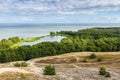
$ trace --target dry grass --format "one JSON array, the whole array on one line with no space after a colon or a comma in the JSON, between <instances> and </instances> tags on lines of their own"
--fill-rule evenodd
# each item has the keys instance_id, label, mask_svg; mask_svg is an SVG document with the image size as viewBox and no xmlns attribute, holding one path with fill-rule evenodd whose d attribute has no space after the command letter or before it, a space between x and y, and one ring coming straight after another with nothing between
<instances>
[{"instance_id":1,"label":"dry grass","mask_svg":"<svg viewBox=\"0 0 120 80\"><path fill-rule=\"evenodd\" d=\"M38 76L37 76L33 74L26 74L20 73L10 72L6 72L0 75L0 80L38 80Z\"/></svg>"},{"instance_id":2,"label":"dry grass","mask_svg":"<svg viewBox=\"0 0 120 80\"><path fill-rule=\"evenodd\" d=\"M51 77L47 78L45 77L41 79L45 80L49 79L52 80L119 80L120 78L120 52L94 52L95 55L96 53L97 58L95 59L90 59L89 55L90 56L93 52L78 52L76 53L69 53L61 55L55 56L46 57L42 58L35 59L36 64L35 65L39 67L43 67L48 64L53 64L55 66L58 78L58 79ZM111 73L112 77L110 78L106 78L102 76L100 76L98 72L99 72L99 69L101 66L104 67ZM81 61L85 58L87 59L87 62L85 63ZM102 58L103 61L99 62L97 60L98 58Z\"/></svg>"},{"instance_id":3,"label":"dry grass","mask_svg":"<svg viewBox=\"0 0 120 80\"><path fill-rule=\"evenodd\" d=\"M105 52L101 53L103 52L95 53L93 54L96 54L97 58L95 59L90 59L89 56L93 53L91 52L81 52L77 53L70 53L57 56L54 56L46 58L47 57L39 59L35 62L38 63L42 63L57 64L62 64L67 63L65 64L70 63L84 63L81 61L85 58L86 58L88 62L86 63L90 62L88 63L98 63L97 59L100 58L103 60L102 63L106 63L119 62L120 60L120 52Z\"/></svg>"},{"instance_id":4,"label":"dry grass","mask_svg":"<svg viewBox=\"0 0 120 80\"><path fill-rule=\"evenodd\" d=\"M6 72L0 75L0 80L119 80L120 78L120 52L95 52L93 53L96 54L97 58L95 59L90 59L90 57L89 57L93 52L79 52L75 53L69 53L61 55L56 56L52 56L40 58L33 59L26 62L30 65L29 66L25 68L20 68L27 71L33 72L34 73L27 73L21 74L23 73L10 72ZM44 76L42 70L47 64L51 64L54 65L56 69L56 74L58 75L52 76ZM99 69L102 65L104 67L111 73L112 77L110 78L106 78L102 76L99 75ZM15 67L11 64L14 62L10 63L0 64L0 67L10 67L14 68ZM98 58L102 58L104 60L100 62L97 61ZM82 61L85 57L87 60L87 62L82 62ZM37 72L34 72L35 70Z\"/></svg>"}]
</instances>

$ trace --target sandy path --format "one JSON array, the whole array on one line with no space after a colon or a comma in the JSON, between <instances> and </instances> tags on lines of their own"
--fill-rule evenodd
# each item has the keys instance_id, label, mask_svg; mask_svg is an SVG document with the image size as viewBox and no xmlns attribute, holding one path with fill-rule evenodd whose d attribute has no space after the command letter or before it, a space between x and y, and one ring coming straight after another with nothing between
<instances>
[{"instance_id":1,"label":"sandy path","mask_svg":"<svg viewBox=\"0 0 120 80\"><path fill-rule=\"evenodd\" d=\"M32 72L27 71L23 69L17 68L0 68L0 74L1 74L5 72L14 72L27 73L32 73Z\"/></svg>"},{"instance_id":2,"label":"sandy path","mask_svg":"<svg viewBox=\"0 0 120 80\"><path fill-rule=\"evenodd\" d=\"M38 67L34 65L35 62L31 60L26 63L28 63L30 68L35 74L40 75L41 75L43 71L42 68Z\"/></svg>"},{"instance_id":3,"label":"sandy path","mask_svg":"<svg viewBox=\"0 0 120 80\"><path fill-rule=\"evenodd\" d=\"M14 67L4 67L0 68L0 74L4 73L5 72L13 72L26 73L33 73L38 75L42 75L43 71L42 68L38 67L34 65L36 60L30 60L26 62L29 64L28 67L30 70L30 71L25 70L25 69ZM13 65L13 63L10 63L10 65Z\"/></svg>"}]
</instances>

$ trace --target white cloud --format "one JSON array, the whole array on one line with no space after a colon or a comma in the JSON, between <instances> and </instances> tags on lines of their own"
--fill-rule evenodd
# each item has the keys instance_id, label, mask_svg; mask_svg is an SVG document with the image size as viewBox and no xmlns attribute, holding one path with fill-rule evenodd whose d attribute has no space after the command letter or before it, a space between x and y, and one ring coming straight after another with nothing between
<instances>
[{"instance_id":1,"label":"white cloud","mask_svg":"<svg viewBox=\"0 0 120 80\"><path fill-rule=\"evenodd\" d=\"M26 14L47 13L54 13L58 14L56 13L63 14L91 14L100 12L111 11L116 11L120 10L120 0L0 0L0 13L5 12L13 13L18 14L24 14L22 13Z\"/></svg>"},{"instance_id":2,"label":"white cloud","mask_svg":"<svg viewBox=\"0 0 120 80\"><path fill-rule=\"evenodd\" d=\"M120 21L120 16L106 16L101 18L104 20L106 20L110 21L115 20L116 21Z\"/></svg>"},{"instance_id":3,"label":"white cloud","mask_svg":"<svg viewBox=\"0 0 120 80\"><path fill-rule=\"evenodd\" d=\"M75 14L77 12L68 12L62 11L58 11L59 14Z\"/></svg>"},{"instance_id":4,"label":"white cloud","mask_svg":"<svg viewBox=\"0 0 120 80\"><path fill-rule=\"evenodd\" d=\"M33 21L33 19L31 18L24 17L22 18L21 19L21 20L28 21Z\"/></svg>"}]
</instances>

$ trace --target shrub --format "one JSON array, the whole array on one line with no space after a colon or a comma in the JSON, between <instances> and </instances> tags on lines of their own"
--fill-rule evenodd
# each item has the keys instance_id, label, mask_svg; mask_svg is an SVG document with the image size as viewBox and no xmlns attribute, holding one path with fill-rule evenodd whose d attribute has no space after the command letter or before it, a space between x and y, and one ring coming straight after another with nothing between
<instances>
[{"instance_id":1,"label":"shrub","mask_svg":"<svg viewBox=\"0 0 120 80\"><path fill-rule=\"evenodd\" d=\"M106 73L106 71L104 67L101 67L99 72L101 76L102 75L105 75Z\"/></svg>"},{"instance_id":2,"label":"shrub","mask_svg":"<svg viewBox=\"0 0 120 80\"><path fill-rule=\"evenodd\" d=\"M96 55L95 54L91 54L90 57L90 59L95 59L96 57Z\"/></svg>"},{"instance_id":3,"label":"shrub","mask_svg":"<svg viewBox=\"0 0 120 80\"><path fill-rule=\"evenodd\" d=\"M86 58L85 58L81 61L83 62L87 62Z\"/></svg>"},{"instance_id":4,"label":"shrub","mask_svg":"<svg viewBox=\"0 0 120 80\"><path fill-rule=\"evenodd\" d=\"M21 79L24 80L25 78L25 76L22 72L21 74Z\"/></svg>"},{"instance_id":5,"label":"shrub","mask_svg":"<svg viewBox=\"0 0 120 80\"><path fill-rule=\"evenodd\" d=\"M26 62L21 62L20 66L21 64L21 67L27 67L28 66Z\"/></svg>"},{"instance_id":6,"label":"shrub","mask_svg":"<svg viewBox=\"0 0 120 80\"><path fill-rule=\"evenodd\" d=\"M55 67L51 65L47 65L46 67L45 65L44 73L42 74L47 75L55 75L56 74L55 69Z\"/></svg>"},{"instance_id":7,"label":"shrub","mask_svg":"<svg viewBox=\"0 0 120 80\"><path fill-rule=\"evenodd\" d=\"M20 67L20 63L17 62L13 65L16 67Z\"/></svg>"},{"instance_id":8,"label":"shrub","mask_svg":"<svg viewBox=\"0 0 120 80\"><path fill-rule=\"evenodd\" d=\"M108 72L106 72L105 77L111 77L111 74Z\"/></svg>"},{"instance_id":9,"label":"shrub","mask_svg":"<svg viewBox=\"0 0 120 80\"><path fill-rule=\"evenodd\" d=\"M17 63L19 62L17 62L13 65L16 67L27 67L28 66L26 62Z\"/></svg>"},{"instance_id":10,"label":"shrub","mask_svg":"<svg viewBox=\"0 0 120 80\"><path fill-rule=\"evenodd\" d=\"M97 61L99 62L103 61L102 58L98 58Z\"/></svg>"},{"instance_id":11,"label":"shrub","mask_svg":"<svg viewBox=\"0 0 120 80\"><path fill-rule=\"evenodd\" d=\"M106 71L104 67L101 67L99 72L101 76L102 75L106 77L111 77L111 74L110 73Z\"/></svg>"}]
</instances>

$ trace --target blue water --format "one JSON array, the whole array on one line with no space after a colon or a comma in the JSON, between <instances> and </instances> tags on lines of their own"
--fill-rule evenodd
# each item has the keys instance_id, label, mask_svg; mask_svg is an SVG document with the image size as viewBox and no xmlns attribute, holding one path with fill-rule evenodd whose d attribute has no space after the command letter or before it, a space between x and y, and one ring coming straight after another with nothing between
<instances>
[{"instance_id":1,"label":"blue water","mask_svg":"<svg viewBox=\"0 0 120 80\"><path fill-rule=\"evenodd\" d=\"M120 27L120 24L0 24L0 40L4 38L7 38L17 36L21 38L26 38L35 37L47 35L52 31L60 31L62 30L67 31L65 30L70 31L76 31L80 29L84 29L94 27Z\"/></svg>"},{"instance_id":2,"label":"blue water","mask_svg":"<svg viewBox=\"0 0 120 80\"><path fill-rule=\"evenodd\" d=\"M46 41L53 42L55 41L60 42L63 38L67 38L63 36L56 36L50 37L52 36L46 36L45 38L41 38L41 39L34 42L25 42L20 45L20 46L29 45L31 46L35 44L43 42L48 42Z\"/></svg>"}]
</instances>

